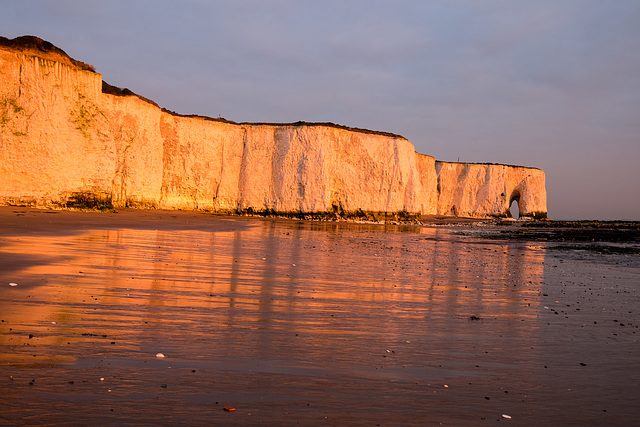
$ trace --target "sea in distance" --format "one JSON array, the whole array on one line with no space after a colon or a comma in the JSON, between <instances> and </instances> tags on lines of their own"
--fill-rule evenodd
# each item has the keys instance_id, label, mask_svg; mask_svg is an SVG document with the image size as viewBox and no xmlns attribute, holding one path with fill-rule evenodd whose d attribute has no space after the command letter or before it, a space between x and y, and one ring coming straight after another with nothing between
<instances>
[{"instance_id":1,"label":"sea in distance","mask_svg":"<svg viewBox=\"0 0 640 427\"><path fill-rule=\"evenodd\" d=\"M3 206L0 217L0 424L15 425L496 425L640 425L640 244L638 223L573 223L509 221L436 222L420 225L387 225L220 216L205 213L125 210L115 213L52 211Z\"/></svg>"}]
</instances>

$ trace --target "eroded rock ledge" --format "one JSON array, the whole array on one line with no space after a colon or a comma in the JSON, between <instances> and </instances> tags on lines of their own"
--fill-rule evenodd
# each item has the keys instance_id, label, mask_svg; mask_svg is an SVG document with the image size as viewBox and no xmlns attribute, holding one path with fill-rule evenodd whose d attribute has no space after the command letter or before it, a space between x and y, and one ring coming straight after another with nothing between
<instances>
[{"instance_id":1,"label":"eroded rock ledge","mask_svg":"<svg viewBox=\"0 0 640 427\"><path fill-rule=\"evenodd\" d=\"M346 216L360 213L383 219L390 216L443 215L482 217L507 217L512 200L518 200L520 216L547 217L544 171L534 168L489 164L448 163L417 153L409 141L399 135L344 127L330 123L296 123L286 124L240 123L197 116L182 116L164 109L132 92L106 84L92 66L72 59L55 46L34 37L0 40L0 189L0 205L65 206L81 205L175 209L196 209L226 212L310 213L333 216Z\"/></svg>"}]
</instances>

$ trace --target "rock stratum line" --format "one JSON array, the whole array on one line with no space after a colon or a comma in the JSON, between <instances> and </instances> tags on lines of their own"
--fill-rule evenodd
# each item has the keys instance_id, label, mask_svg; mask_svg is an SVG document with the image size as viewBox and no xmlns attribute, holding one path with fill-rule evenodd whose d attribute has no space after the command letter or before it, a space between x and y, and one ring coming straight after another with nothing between
<instances>
[{"instance_id":1,"label":"rock stratum line","mask_svg":"<svg viewBox=\"0 0 640 427\"><path fill-rule=\"evenodd\" d=\"M27 36L11 40L0 37L0 204L68 207L80 204L96 206L202 210L221 212L326 213L342 216L355 212L367 213L485 217L509 217L512 200L518 201L520 217L545 218L547 213L544 171L535 168L490 164L455 163L436 161L433 157L416 153L413 144L399 135L349 128L328 123L254 124L174 114L131 92L107 85L92 67L70 58L60 49L35 37Z\"/></svg>"}]
</instances>

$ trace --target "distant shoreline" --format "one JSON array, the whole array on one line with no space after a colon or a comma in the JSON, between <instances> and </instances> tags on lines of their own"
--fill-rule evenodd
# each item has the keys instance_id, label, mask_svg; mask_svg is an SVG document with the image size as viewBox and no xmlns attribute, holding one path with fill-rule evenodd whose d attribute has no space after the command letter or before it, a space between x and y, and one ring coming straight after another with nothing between
<instances>
[{"instance_id":1,"label":"distant shoreline","mask_svg":"<svg viewBox=\"0 0 640 427\"><path fill-rule=\"evenodd\" d=\"M38 232L54 233L58 231L66 231L96 228L187 229L201 229L205 231L226 231L237 228L241 224L246 224L248 219L262 219L363 224L384 226L389 225L422 227L439 226L448 226L495 227L494 238L526 240L565 241L597 241L640 242L640 221L611 221L589 220L564 221L546 220L512 220L492 218L477 218L431 215L424 215L417 219L409 221L398 220L378 221L339 218L335 219L294 217L283 215L244 214L238 215L196 211L141 209L127 208L107 211L62 209L58 210L15 206L0 206L0 235Z\"/></svg>"}]
</instances>

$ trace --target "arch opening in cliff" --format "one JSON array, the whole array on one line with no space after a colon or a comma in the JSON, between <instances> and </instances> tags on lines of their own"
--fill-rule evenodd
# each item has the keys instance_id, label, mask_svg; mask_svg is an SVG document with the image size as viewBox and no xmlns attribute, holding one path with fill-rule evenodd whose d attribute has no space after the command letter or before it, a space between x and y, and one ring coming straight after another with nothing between
<instances>
[{"instance_id":1,"label":"arch opening in cliff","mask_svg":"<svg viewBox=\"0 0 640 427\"><path fill-rule=\"evenodd\" d=\"M518 191L514 191L511 196L510 198L508 212L508 217L510 217L515 219L519 219L521 215L520 206L520 194Z\"/></svg>"},{"instance_id":2,"label":"arch opening in cliff","mask_svg":"<svg viewBox=\"0 0 640 427\"><path fill-rule=\"evenodd\" d=\"M514 199L511 204L509 211L510 215L513 219L519 219L520 215L519 209L519 205L518 200L516 200Z\"/></svg>"}]
</instances>

